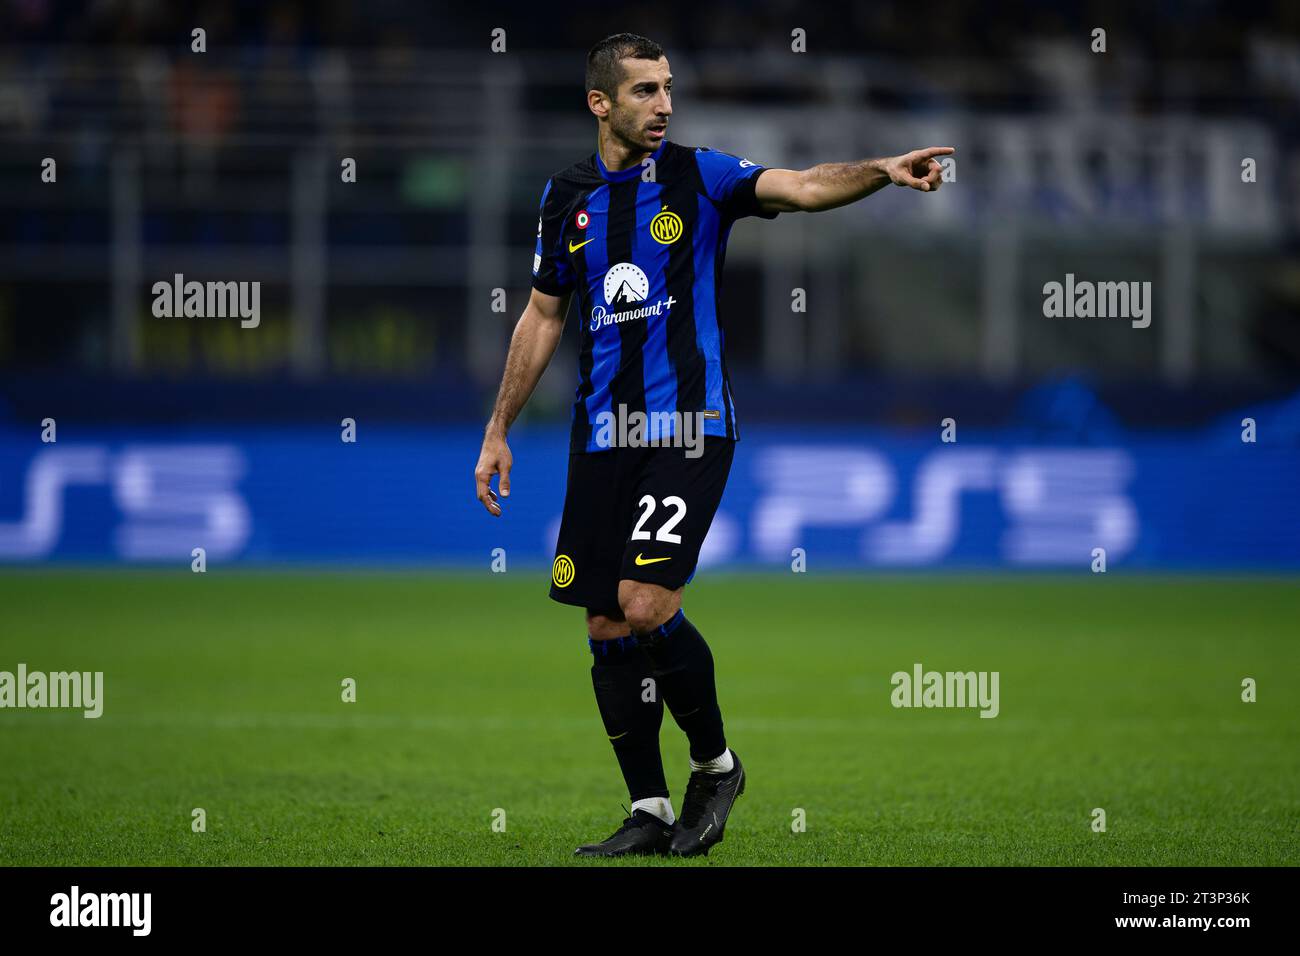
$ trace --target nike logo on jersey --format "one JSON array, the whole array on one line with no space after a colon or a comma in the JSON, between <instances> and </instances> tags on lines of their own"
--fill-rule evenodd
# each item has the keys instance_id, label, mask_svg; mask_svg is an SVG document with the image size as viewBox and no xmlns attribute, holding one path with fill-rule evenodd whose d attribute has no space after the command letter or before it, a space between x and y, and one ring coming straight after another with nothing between
<instances>
[{"instance_id":1,"label":"nike logo on jersey","mask_svg":"<svg viewBox=\"0 0 1300 956\"><path fill-rule=\"evenodd\" d=\"M638 566L643 566L665 561L671 560L671 556L646 559L639 552L635 559L635 564Z\"/></svg>"},{"instance_id":2,"label":"nike logo on jersey","mask_svg":"<svg viewBox=\"0 0 1300 956\"><path fill-rule=\"evenodd\" d=\"M572 253L589 243L594 241L594 237L579 243L570 242L568 248L569 252Z\"/></svg>"}]
</instances>

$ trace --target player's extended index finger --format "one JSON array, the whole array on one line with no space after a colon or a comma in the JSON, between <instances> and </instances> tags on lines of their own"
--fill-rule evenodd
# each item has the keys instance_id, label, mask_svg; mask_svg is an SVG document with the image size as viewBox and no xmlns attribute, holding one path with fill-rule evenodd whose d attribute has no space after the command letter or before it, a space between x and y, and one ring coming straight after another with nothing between
<instances>
[{"instance_id":1,"label":"player's extended index finger","mask_svg":"<svg viewBox=\"0 0 1300 956\"><path fill-rule=\"evenodd\" d=\"M951 154L955 152L955 147L929 147L917 151L915 155L920 159L927 159L935 156Z\"/></svg>"}]
</instances>

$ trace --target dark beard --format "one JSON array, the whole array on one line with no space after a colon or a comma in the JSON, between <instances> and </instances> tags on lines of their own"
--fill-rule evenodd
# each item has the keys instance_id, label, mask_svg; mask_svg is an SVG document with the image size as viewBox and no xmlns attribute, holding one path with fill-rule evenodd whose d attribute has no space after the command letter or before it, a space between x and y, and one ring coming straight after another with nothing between
<instances>
[{"instance_id":1,"label":"dark beard","mask_svg":"<svg viewBox=\"0 0 1300 956\"><path fill-rule=\"evenodd\" d=\"M616 121L611 123L611 130L615 136L631 148L652 151L654 147L645 142L646 133L644 127L630 123L621 123Z\"/></svg>"}]
</instances>

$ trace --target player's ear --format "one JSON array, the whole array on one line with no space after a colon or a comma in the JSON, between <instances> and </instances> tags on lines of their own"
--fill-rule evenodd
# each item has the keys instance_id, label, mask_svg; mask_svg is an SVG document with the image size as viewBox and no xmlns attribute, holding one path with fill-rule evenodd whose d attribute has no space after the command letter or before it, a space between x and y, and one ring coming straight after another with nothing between
<instances>
[{"instance_id":1,"label":"player's ear","mask_svg":"<svg viewBox=\"0 0 1300 956\"><path fill-rule=\"evenodd\" d=\"M608 115L609 109L609 104L606 96L602 91L593 89L588 92L588 103L590 111L599 118L604 118Z\"/></svg>"}]
</instances>

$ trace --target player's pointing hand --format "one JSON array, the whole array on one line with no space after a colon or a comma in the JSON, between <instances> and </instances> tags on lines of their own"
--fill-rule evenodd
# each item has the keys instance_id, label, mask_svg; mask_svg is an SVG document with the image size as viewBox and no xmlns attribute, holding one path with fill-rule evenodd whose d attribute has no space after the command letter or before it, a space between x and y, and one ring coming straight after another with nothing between
<instances>
[{"instance_id":1,"label":"player's pointing hand","mask_svg":"<svg viewBox=\"0 0 1300 956\"><path fill-rule=\"evenodd\" d=\"M893 183L923 191L936 191L941 184L942 166L935 157L955 153L954 147L929 147L910 152L886 161L884 168Z\"/></svg>"},{"instance_id":2,"label":"player's pointing hand","mask_svg":"<svg viewBox=\"0 0 1300 956\"><path fill-rule=\"evenodd\" d=\"M492 516L500 516L502 512L496 493L491 489L490 480L495 475L499 475L498 483L501 497L509 497L510 482L509 477L512 464L512 456L504 437L489 433L484 439L479 460L475 472L478 499Z\"/></svg>"}]
</instances>

